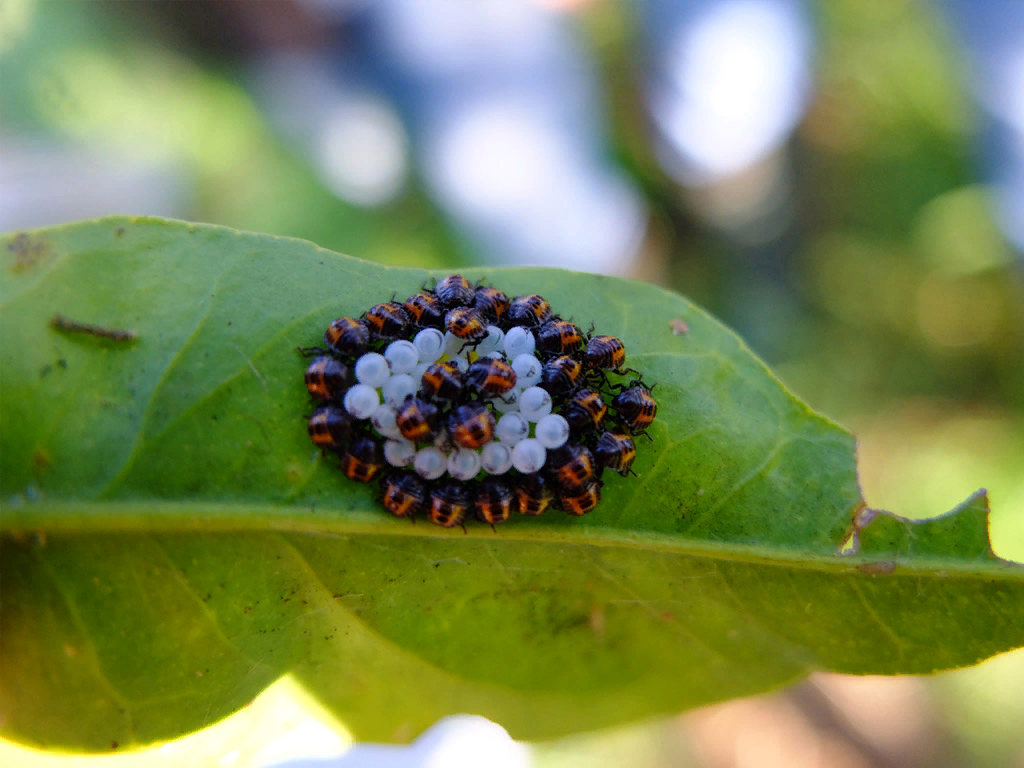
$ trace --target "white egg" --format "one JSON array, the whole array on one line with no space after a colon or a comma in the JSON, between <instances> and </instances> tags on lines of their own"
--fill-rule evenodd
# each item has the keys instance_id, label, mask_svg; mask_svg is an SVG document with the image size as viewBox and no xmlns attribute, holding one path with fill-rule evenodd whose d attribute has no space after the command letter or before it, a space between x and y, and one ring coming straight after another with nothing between
<instances>
[{"instance_id":1,"label":"white egg","mask_svg":"<svg viewBox=\"0 0 1024 768\"><path fill-rule=\"evenodd\" d=\"M403 467L407 466L413 462L417 454L415 446L412 442L403 439L386 441L384 445L384 455L386 460L390 465L398 467Z\"/></svg>"},{"instance_id":2,"label":"white egg","mask_svg":"<svg viewBox=\"0 0 1024 768\"><path fill-rule=\"evenodd\" d=\"M523 389L529 388L535 385L541 380L542 372L542 364L540 360L532 354L524 353L515 357L512 362L512 367L517 375L517 384Z\"/></svg>"},{"instance_id":3,"label":"white egg","mask_svg":"<svg viewBox=\"0 0 1024 768\"><path fill-rule=\"evenodd\" d=\"M549 449L557 448L565 444L570 434L569 424L565 418L557 414L548 414L537 421L535 429L535 436L544 448Z\"/></svg>"},{"instance_id":4,"label":"white egg","mask_svg":"<svg viewBox=\"0 0 1024 768\"><path fill-rule=\"evenodd\" d=\"M541 418L551 413L553 405L550 394L545 390L536 386L524 389L519 399L521 414L530 422L536 422Z\"/></svg>"},{"instance_id":5,"label":"white egg","mask_svg":"<svg viewBox=\"0 0 1024 768\"><path fill-rule=\"evenodd\" d=\"M480 454L473 450L467 449L460 449L449 455L447 462L447 469L449 474L456 479L466 481L470 480L477 476L481 468L481 458Z\"/></svg>"},{"instance_id":6,"label":"white egg","mask_svg":"<svg viewBox=\"0 0 1024 768\"><path fill-rule=\"evenodd\" d=\"M386 437L396 439L401 437L401 433L396 424L396 411L387 404L380 404L375 410L371 416L371 422L375 429L382 435Z\"/></svg>"},{"instance_id":7,"label":"white egg","mask_svg":"<svg viewBox=\"0 0 1024 768\"><path fill-rule=\"evenodd\" d=\"M506 354L511 360L521 354L531 354L535 351L536 345L536 341L532 332L526 328L519 326L515 326L506 333L504 339L504 346Z\"/></svg>"},{"instance_id":8,"label":"white egg","mask_svg":"<svg viewBox=\"0 0 1024 768\"><path fill-rule=\"evenodd\" d=\"M403 373L391 376L382 388L382 394L386 403L397 410L409 395L415 394L417 390L417 381L413 377L408 374Z\"/></svg>"},{"instance_id":9,"label":"white egg","mask_svg":"<svg viewBox=\"0 0 1024 768\"><path fill-rule=\"evenodd\" d=\"M343 400L343 405L347 412L357 419L366 419L373 415L380 403L379 395L375 389L364 384L357 384L350 388L346 393Z\"/></svg>"},{"instance_id":10,"label":"white egg","mask_svg":"<svg viewBox=\"0 0 1024 768\"><path fill-rule=\"evenodd\" d=\"M527 438L516 444L512 450L512 464L520 472L527 474L537 472L543 467L546 460L546 450L536 438Z\"/></svg>"},{"instance_id":11,"label":"white egg","mask_svg":"<svg viewBox=\"0 0 1024 768\"><path fill-rule=\"evenodd\" d=\"M414 468L417 473L425 479L432 480L441 477L447 471L447 458L443 452L437 448L433 447L427 447L416 452L414 463Z\"/></svg>"},{"instance_id":12,"label":"white egg","mask_svg":"<svg viewBox=\"0 0 1024 768\"><path fill-rule=\"evenodd\" d=\"M505 413L498 421L495 430L496 438L502 442L512 446L529 436L529 424L523 416L518 411L512 411Z\"/></svg>"},{"instance_id":13,"label":"white egg","mask_svg":"<svg viewBox=\"0 0 1024 768\"><path fill-rule=\"evenodd\" d=\"M447 331L444 336L445 340L445 352L449 357L454 358L458 356L465 350L467 343L465 339L460 338L449 331Z\"/></svg>"},{"instance_id":14,"label":"white egg","mask_svg":"<svg viewBox=\"0 0 1024 768\"><path fill-rule=\"evenodd\" d=\"M374 352L368 352L360 357L355 366L355 375L360 384L373 388L379 388L386 382L391 373L387 360L384 356Z\"/></svg>"},{"instance_id":15,"label":"white egg","mask_svg":"<svg viewBox=\"0 0 1024 768\"><path fill-rule=\"evenodd\" d=\"M506 413L520 410L519 399L522 392L518 389L514 389L492 401L495 408L502 413Z\"/></svg>"},{"instance_id":16,"label":"white egg","mask_svg":"<svg viewBox=\"0 0 1024 768\"><path fill-rule=\"evenodd\" d=\"M507 444L491 442L483 447L480 454L482 468L490 474L499 475L506 473L512 466L512 453L510 448Z\"/></svg>"},{"instance_id":17,"label":"white egg","mask_svg":"<svg viewBox=\"0 0 1024 768\"><path fill-rule=\"evenodd\" d=\"M419 360L419 352L414 343L406 340L399 340L391 343L385 350L384 356L388 363L392 374L409 374L414 370Z\"/></svg>"},{"instance_id":18,"label":"white egg","mask_svg":"<svg viewBox=\"0 0 1024 768\"><path fill-rule=\"evenodd\" d=\"M419 360L424 363L432 363L438 360L444 352L445 346L445 338L441 331L435 328L427 328L418 332L413 341L418 353Z\"/></svg>"},{"instance_id":19,"label":"white egg","mask_svg":"<svg viewBox=\"0 0 1024 768\"><path fill-rule=\"evenodd\" d=\"M481 356L487 356L496 351L502 350L504 346L504 334L501 329L493 325L487 326L488 336L476 346L476 353Z\"/></svg>"}]
</instances>

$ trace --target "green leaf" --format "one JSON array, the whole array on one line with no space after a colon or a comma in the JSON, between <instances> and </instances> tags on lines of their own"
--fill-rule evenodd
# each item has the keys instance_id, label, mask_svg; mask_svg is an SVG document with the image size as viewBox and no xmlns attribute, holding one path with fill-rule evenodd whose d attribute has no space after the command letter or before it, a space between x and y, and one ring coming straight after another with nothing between
<instances>
[{"instance_id":1,"label":"green leaf","mask_svg":"<svg viewBox=\"0 0 1024 768\"><path fill-rule=\"evenodd\" d=\"M330 319L418 289L428 273L368 264L297 241L165 220L114 218L9 236L0 242L2 349L0 508L0 728L9 739L51 747L103 750L167 739L211 723L244 705L273 680L292 673L361 739L407 741L445 713L483 713L523 739L549 737L771 689L819 668L852 673L919 673L965 665L1024 643L1023 570L993 557L987 542L987 500L978 495L945 517L915 523L866 509L857 486L854 439L792 396L732 333L680 296L640 283L545 269L472 270L510 293L540 292L560 313L624 339L629 361L657 385L659 412L630 479L610 478L600 508L582 519L558 513L454 531L392 518L376 504L375 489L350 483L309 444L303 416L310 408L296 346L316 343ZM54 314L138 333L132 343L58 331L49 324ZM681 318L690 330L678 336L669 327Z\"/></svg>"}]
</instances>

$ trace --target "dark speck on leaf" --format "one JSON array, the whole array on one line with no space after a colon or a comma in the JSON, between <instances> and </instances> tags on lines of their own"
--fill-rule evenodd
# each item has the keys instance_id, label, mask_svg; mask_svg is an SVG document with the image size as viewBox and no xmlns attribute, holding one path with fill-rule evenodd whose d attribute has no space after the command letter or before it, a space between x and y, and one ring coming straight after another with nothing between
<instances>
[{"instance_id":1,"label":"dark speck on leaf","mask_svg":"<svg viewBox=\"0 0 1024 768\"><path fill-rule=\"evenodd\" d=\"M125 231L124 227L119 227L115 232L116 237L120 238L121 237L122 237Z\"/></svg>"}]
</instances>

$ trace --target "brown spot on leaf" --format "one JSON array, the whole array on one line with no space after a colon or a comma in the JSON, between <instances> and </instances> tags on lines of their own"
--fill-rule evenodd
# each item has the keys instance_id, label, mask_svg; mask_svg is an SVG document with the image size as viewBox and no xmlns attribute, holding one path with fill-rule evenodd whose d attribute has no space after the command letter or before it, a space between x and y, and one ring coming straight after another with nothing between
<instances>
[{"instance_id":1,"label":"brown spot on leaf","mask_svg":"<svg viewBox=\"0 0 1024 768\"><path fill-rule=\"evenodd\" d=\"M123 236L125 232L125 231L124 227L118 227L115 232L115 236L119 238Z\"/></svg>"},{"instance_id":2,"label":"brown spot on leaf","mask_svg":"<svg viewBox=\"0 0 1024 768\"><path fill-rule=\"evenodd\" d=\"M690 329L688 324L681 318L676 317L669 322L669 326L675 336L681 335L687 333Z\"/></svg>"},{"instance_id":3,"label":"brown spot on leaf","mask_svg":"<svg viewBox=\"0 0 1024 768\"><path fill-rule=\"evenodd\" d=\"M595 605L591 610L589 620L590 628L595 635L602 635L605 627L605 616L603 606L599 605Z\"/></svg>"},{"instance_id":4,"label":"brown spot on leaf","mask_svg":"<svg viewBox=\"0 0 1024 768\"><path fill-rule=\"evenodd\" d=\"M19 233L8 243L7 248L12 257L11 266L11 272L20 273L33 268L50 259L52 255L48 241L43 237L26 233Z\"/></svg>"},{"instance_id":5,"label":"brown spot on leaf","mask_svg":"<svg viewBox=\"0 0 1024 768\"><path fill-rule=\"evenodd\" d=\"M50 468L52 461L50 455L45 450L39 449L33 455L33 462L35 467L39 470L44 470Z\"/></svg>"}]
</instances>

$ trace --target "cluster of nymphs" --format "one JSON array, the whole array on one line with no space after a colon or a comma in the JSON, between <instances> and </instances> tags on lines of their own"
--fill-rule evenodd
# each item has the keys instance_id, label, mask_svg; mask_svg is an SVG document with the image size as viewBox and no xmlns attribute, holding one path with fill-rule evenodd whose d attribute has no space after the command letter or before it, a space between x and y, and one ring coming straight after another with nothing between
<instances>
[{"instance_id":1,"label":"cluster of nymphs","mask_svg":"<svg viewBox=\"0 0 1024 768\"><path fill-rule=\"evenodd\" d=\"M412 518L423 513L441 527L461 526L470 515L494 526L514 514L539 515L551 504L573 515L587 514L600 503L603 470L630 475L636 449L633 438L652 424L657 407L649 386L637 378L627 383L610 383L608 372L626 376L624 344L613 336L584 335L576 325L553 314L550 304L537 294L510 298L497 288L470 284L462 275L452 275L400 303L393 301L373 306L359 318L341 317L331 322L324 335L325 348L300 349L306 357L315 355L305 374L306 387L318 404L307 426L315 445L339 455L341 471L350 479L366 483L381 474L382 504L395 515Z\"/></svg>"}]
</instances>

